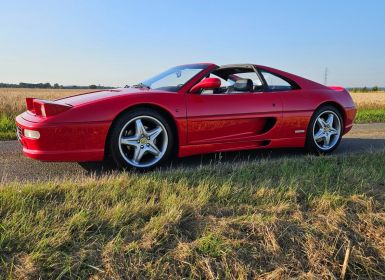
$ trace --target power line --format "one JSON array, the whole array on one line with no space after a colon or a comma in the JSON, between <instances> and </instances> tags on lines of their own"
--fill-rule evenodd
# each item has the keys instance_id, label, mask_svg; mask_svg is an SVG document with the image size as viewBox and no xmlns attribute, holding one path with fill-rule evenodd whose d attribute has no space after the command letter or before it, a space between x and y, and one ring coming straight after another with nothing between
<instances>
[{"instance_id":1,"label":"power line","mask_svg":"<svg viewBox=\"0 0 385 280\"><path fill-rule=\"evenodd\" d=\"M327 85L328 73L328 69L326 66L324 76L324 85L326 86Z\"/></svg>"}]
</instances>

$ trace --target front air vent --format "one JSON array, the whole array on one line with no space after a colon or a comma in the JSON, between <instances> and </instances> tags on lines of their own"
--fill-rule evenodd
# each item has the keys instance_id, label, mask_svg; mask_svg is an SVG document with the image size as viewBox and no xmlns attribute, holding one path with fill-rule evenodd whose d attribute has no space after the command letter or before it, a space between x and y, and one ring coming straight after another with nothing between
<instances>
[{"instance_id":1,"label":"front air vent","mask_svg":"<svg viewBox=\"0 0 385 280\"><path fill-rule=\"evenodd\" d=\"M22 136L22 128L18 126L16 128L16 132L18 140L21 140Z\"/></svg>"}]
</instances>

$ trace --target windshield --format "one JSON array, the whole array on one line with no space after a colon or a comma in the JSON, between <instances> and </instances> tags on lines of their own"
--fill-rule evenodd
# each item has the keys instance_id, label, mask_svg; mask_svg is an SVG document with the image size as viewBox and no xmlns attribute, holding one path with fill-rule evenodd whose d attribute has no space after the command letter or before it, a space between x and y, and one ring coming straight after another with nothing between
<instances>
[{"instance_id":1,"label":"windshield","mask_svg":"<svg viewBox=\"0 0 385 280\"><path fill-rule=\"evenodd\" d=\"M140 83L138 86L151 88L152 89L169 91L176 92L190 80L200 72L208 67L208 65L202 64L194 64L188 65L176 66Z\"/></svg>"}]
</instances>

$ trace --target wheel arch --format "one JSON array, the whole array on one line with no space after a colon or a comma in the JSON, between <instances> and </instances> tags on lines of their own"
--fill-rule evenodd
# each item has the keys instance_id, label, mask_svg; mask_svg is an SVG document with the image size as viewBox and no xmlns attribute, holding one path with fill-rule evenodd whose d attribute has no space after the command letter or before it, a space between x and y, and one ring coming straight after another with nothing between
<instances>
[{"instance_id":1,"label":"wheel arch","mask_svg":"<svg viewBox=\"0 0 385 280\"><path fill-rule=\"evenodd\" d=\"M108 149L110 138L111 132L115 122L124 114L130 111L137 109L151 109L157 112L163 116L167 121L171 127L172 130L176 137L175 136L174 154L175 156L178 152L179 148L179 131L177 126L176 121L172 114L166 109L160 106L154 104L148 103L140 103L126 108L117 114L113 120L108 130L108 131L104 147L104 157L105 159L109 157L109 149Z\"/></svg>"},{"instance_id":2,"label":"wheel arch","mask_svg":"<svg viewBox=\"0 0 385 280\"><path fill-rule=\"evenodd\" d=\"M346 119L346 114L343 106L340 104L334 101L327 101L318 105L317 108L315 108L314 112L318 110L320 108L324 106L332 106L336 108L338 110L342 117L343 124L345 125Z\"/></svg>"}]
</instances>

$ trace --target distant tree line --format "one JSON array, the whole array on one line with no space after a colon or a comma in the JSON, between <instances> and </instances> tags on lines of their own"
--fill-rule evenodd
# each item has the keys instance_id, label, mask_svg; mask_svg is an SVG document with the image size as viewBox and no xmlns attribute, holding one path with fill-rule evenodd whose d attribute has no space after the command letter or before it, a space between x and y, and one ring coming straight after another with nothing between
<instances>
[{"instance_id":1,"label":"distant tree line","mask_svg":"<svg viewBox=\"0 0 385 280\"><path fill-rule=\"evenodd\" d=\"M349 88L347 89L351 92L372 92L381 91L385 90L385 88L376 86L372 87L368 87L364 86L366 87L359 87Z\"/></svg>"},{"instance_id":2,"label":"distant tree line","mask_svg":"<svg viewBox=\"0 0 385 280\"><path fill-rule=\"evenodd\" d=\"M60 85L56 83L52 85L49 83L28 83L20 82L19 84L1 83L0 84L0 88L31 88L52 89L109 89L114 87L97 85L82 86L72 85L66 86Z\"/></svg>"}]
</instances>

